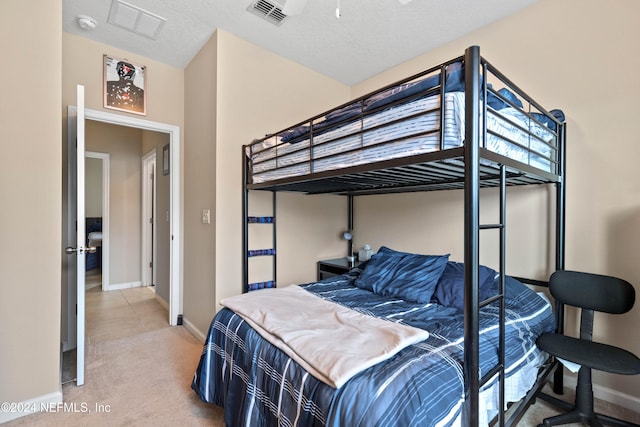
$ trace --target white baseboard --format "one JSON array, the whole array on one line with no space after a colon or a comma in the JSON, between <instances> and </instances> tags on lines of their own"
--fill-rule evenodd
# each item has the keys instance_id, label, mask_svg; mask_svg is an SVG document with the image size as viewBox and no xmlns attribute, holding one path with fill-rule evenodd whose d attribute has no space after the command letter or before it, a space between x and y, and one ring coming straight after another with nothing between
<instances>
[{"instance_id":1,"label":"white baseboard","mask_svg":"<svg viewBox=\"0 0 640 427\"><path fill-rule=\"evenodd\" d=\"M2 403L2 408L0 408L0 424L34 413L41 412L46 412L61 411L65 408L61 407L63 400L62 390L41 396L21 402L14 402Z\"/></svg>"},{"instance_id":2,"label":"white baseboard","mask_svg":"<svg viewBox=\"0 0 640 427\"><path fill-rule=\"evenodd\" d=\"M123 283L111 284L108 286L103 286L103 290L106 291L110 291L126 289L137 287L141 287L143 282L139 281L135 281L137 282L127 282Z\"/></svg>"},{"instance_id":3,"label":"white baseboard","mask_svg":"<svg viewBox=\"0 0 640 427\"><path fill-rule=\"evenodd\" d=\"M640 408L640 397L629 395L594 383L593 388L594 398L619 406L632 411L638 412L638 408ZM577 382L577 374L569 373L565 370L565 387L575 389Z\"/></svg>"},{"instance_id":4,"label":"white baseboard","mask_svg":"<svg viewBox=\"0 0 640 427\"><path fill-rule=\"evenodd\" d=\"M191 333L192 335L203 343L206 341L206 335L203 333L194 325L187 319L183 317L183 325L187 331Z\"/></svg>"}]
</instances>

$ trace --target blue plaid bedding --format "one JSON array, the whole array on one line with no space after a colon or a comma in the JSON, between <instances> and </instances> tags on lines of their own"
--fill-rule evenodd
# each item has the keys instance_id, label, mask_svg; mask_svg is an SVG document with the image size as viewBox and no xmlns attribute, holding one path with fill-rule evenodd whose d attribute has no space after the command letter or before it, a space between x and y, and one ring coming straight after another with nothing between
<instances>
[{"instance_id":1,"label":"blue plaid bedding","mask_svg":"<svg viewBox=\"0 0 640 427\"><path fill-rule=\"evenodd\" d=\"M225 307L213 319L192 384L194 390L203 401L223 406L226 426L447 426L454 425L461 411L464 393L462 368L464 331L462 312L458 309L433 303L421 304L380 296L352 285L361 270L354 269L347 274L302 286L327 300L338 303L364 313L428 330L431 336L424 341L406 348L391 358L358 374L337 390L314 378L290 358L265 340L240 317ZM540 334L554 330L554 319L549 304L524 285L510 278L507 283L506 374L508 378L521 367L535 365L540 356L534 342ZM496 306L487 306L480 311L480 375L492 369L497 362L498 324L498 310Z\"/></svg>"}]
</instances>

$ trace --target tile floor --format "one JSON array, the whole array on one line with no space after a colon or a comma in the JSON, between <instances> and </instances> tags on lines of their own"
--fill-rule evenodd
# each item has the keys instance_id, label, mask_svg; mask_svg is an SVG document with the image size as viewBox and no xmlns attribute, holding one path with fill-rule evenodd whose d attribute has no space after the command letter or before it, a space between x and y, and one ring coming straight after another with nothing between
<instances>
[{"instance_id":1,"label":"tile floor","mask_svg":"<svg viewBox=\"0 0 640 427\"><path fill-rule=\"evenodd\" d=\"M86 317L86 344L94 344L101 341L131 336L146 332L169 327L167 310L156 300L154 291L147 287L140 287L114 291L102 292L100 287L92 287L85 293Z\"/></svg>"},{"instance_id":2,"label":"tile floor","mask_svg":"<svg viewBox=\"0 0 640 427\"><path fill-rule=\"evenodd\" d=\"M134 336L146 332L169 327L168 320L168 312L155 298L155 293L151 287L140 287L114 291L102 292L101 287L102 278L99 270L92 270L86 274L85 311L85 345L95 344L100 342ZM75 349L64 353L62 363L62 384L75 381L76 376Z\"/></svg>"}]
</instances>

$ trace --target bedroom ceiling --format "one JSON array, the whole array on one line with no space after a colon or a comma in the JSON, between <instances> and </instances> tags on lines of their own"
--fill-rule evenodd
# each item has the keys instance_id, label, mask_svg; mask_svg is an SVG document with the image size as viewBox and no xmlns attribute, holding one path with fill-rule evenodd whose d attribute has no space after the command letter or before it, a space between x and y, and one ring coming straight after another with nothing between
<instances>
[{"instance_id":1,"label":"bedroom ceiling","mask_svg":"<svg viewBox=\"0 0 640 427\"><path fill-rule=\"evenodd\" d=\"M219 28L343 83L353 85L412 58L527 7L539 0L414 0L404 5L398 0L309 0L301 14L287 17L280 25L276 25L248 11L254 0L63 0L63 30L183 69L215 31ZM96 26L92 31L81 28L77 19L80 14L94 18ZM135 15L136 7L151 13L138 19ZM135 32L122 28L130 22L139 24ZM340 3L341 18L336 19L336 7ZM283 5L286 0L268 0ZM111 11L119 13L109 19Z\"/></svg>"}]
</instances>

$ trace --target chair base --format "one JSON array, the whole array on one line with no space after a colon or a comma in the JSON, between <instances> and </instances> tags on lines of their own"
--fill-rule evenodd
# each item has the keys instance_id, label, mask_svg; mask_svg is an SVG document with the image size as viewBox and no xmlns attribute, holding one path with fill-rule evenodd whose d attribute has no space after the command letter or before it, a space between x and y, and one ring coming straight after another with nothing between
<instances>
[{"instance_id":1,"label":"chair base","mask_svg":"<svg viewBox=\"0 0 640 427\"><path fill-rule=\"evenodd\" d=\"M600 427L604 425L615 427L640 427L640 425L627 421L615 418L592 411L587 413L564 401L545 393L539 393L537 397L561 409L569 412L552 417L544 419L542 423L537 427L548 427L580 422L593 427Z\"/></svg>"},{"instance_id":2,"label":"chair base","mask_svg":"<svg viewBox=\"0 0 640 427\"><path fill-rule=\"evenodd\" d=\"M544 419L542 423L538 427L548 427L580 422L592 427L603 427L603 424L599 420L598 416L594 413L587 414L576 408L570 412L565 413L560 415Z\"/></svg>"}]
</instances>

